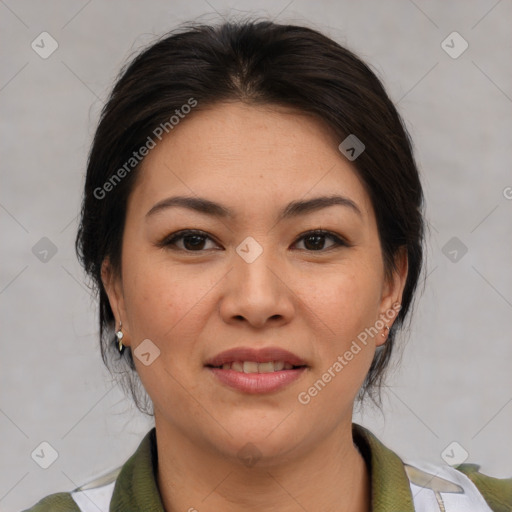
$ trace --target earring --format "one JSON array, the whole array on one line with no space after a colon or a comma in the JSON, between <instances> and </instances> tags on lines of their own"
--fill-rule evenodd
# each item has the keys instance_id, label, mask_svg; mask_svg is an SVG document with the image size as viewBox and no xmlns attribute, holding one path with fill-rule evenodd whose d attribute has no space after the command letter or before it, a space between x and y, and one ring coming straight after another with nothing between
<instances>
[{"instance_id":1,"label":"earring","mask_svg":"<svg viewBox=\"0 0 512 512\"><path fill-rule=\"evenodd\" d=\"M387 330L386 333L381 333L381 336L384 338L386 338L389 333L390 329L390 327L386 324L384 328Z\"/></svg>"},{"instance_id":2,"label":"earring","mask_svg":"<svg viewBox=\"0 0 512 512\"><path fill-rule=\"evenodd\" d=\"M124 347L122 341L124 334L123 336L122 327L122 323L120 320L119 328L115 333L117 338L119 342L119 352L123 353L122 352Z\"/></svg>"}]
</instances>

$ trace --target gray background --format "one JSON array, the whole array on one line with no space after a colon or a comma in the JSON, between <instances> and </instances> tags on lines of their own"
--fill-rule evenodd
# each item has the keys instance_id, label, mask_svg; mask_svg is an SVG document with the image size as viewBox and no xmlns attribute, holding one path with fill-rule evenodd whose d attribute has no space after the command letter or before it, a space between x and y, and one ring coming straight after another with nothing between
<instances>
[{"instance_id":1,"label":"gray background","mask_svg":"<svg viewBox=\"0 0 512 512\"><path fill-rule=\"evenodd\" d=\"M0 510L20 510L50 493L70 489L125 462L151 425L123 396L103 367L98 350L95 301L90 296L74 254L74 242L87 153L101 107L120 68L132 53L179 23L202 16L203 22L250 12L319 29L355 51L375 68L406 120L413 139L425 189L431 233L427 253L427 283L416 310L399 370L389 377L383 414L369 407L355 417L401 456L443 463L441 452L456 440L485 473L499 477L511 476L512 386L512 265L512 176L510 172L510 136L512 132L511 49L512 5L510 1L334 1L276 0L253 3L246 1L52 1L44 2L0 0L2 73L0 83L2 153L0 205L1 250L0 297L1 305ZM39 468L30 455L43 440L49 442L60 456L48 469ZM30 46L43 30L51 34L60 47L48 58L43 60ZM443 51L441 42L456 30L470 45L456 60ZM43 236L51 240L58 252L44 262L31 250ZM462 258L461 243L468 249Z\"/></svg>"}]
</instances>

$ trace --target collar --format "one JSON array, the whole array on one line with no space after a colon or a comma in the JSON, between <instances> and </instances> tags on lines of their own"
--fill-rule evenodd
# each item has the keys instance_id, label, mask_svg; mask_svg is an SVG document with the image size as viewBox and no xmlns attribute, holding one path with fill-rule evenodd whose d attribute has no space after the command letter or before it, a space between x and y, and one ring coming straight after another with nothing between
<instances>
[{"instance_id":1,"label":"collar","mask_svg":"<svg viewBox=\"0 0 512 512\"><path fill-rule=\"evenodd\" d=\"M405 471L403 461L392 451L385 446L368 430L361 426L354 423L352 427L353 440L366 462L370 475L372 512L387 512L391 511L414 512L413 498L408 477Z\"/></svg>"},{"instance_id":2,"label":"collar","mask_svg":"<svg viewBox=\"0 0 512 512\"><path fill-rule=\"evenodd\" d=\"M398 510L402 512L414 512L413 500L410 488L410 484L401 459L393 452L387 448L368 430L356 424L352 424L352 431L354 441L365 460L370 473L372 512L386 512L392 510ZM141 510L148 512L165 512L157 485L157 467L156 430L154 426L145 436L136 451L123 466L117 478L110 506L110 511Z\"/></svg>"}]
</instances>

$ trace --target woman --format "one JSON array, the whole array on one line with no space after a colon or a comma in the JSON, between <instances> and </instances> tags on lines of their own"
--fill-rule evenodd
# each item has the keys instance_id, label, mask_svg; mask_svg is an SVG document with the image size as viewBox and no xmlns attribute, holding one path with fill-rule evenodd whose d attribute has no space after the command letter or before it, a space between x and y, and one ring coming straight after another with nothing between
<instances>
[{"instance_id":1,"label":"woman","mask_svg":"<svg viewBox=\"0 0 512 512\"><path fill-rule=\"evenodd\" d=\"M125 369L123 382L140 408L154 413L155 425L121 469L97 484L40 500L31 510L204 511L413 511L512 510L512 480L499 480L480 474L476 465L446 466L408 465L361 426L352 423L353 404L367 396L378 402L381 383L393 350L394 339L410 311L421 270L423 245L422 189L407 132L378 79L362 61L330 39L310 29L267 22L243 22L217 26L190 26L161 40L137 56L120 77L104 109L89 158L77 248L81 262L99 289L102 355L111 370ZM151 401L146 404L138 393L138 377Z\"/></svg>"}]
</instances>

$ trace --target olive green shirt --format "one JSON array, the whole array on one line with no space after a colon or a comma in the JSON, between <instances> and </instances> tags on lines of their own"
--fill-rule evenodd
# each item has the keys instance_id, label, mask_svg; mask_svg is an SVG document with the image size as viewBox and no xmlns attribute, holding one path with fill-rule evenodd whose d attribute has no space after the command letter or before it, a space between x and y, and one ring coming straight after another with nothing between
<instances>
[{"instance_id":1,"label":"olive green shirt","mask_svg":"<svg viewBox=\"0 0 512 512\"><path fill-rule=\"evenodd\" d=\"M451 492L465 494L461 491L451 490L449 486L460 487L431 473L426 473L415 468L411 474L407 472L408 467L397 455L382 444L371 432L357 424L353 424L353 433L354 441L366 461L370 474L372 512L414 512L415 510L442 511L444 506L442 497ZM157 463L156 432L154 427L145 436L135 452L122 467L117 476L110 500L110 512L164 512L156 480ZM449 470L458 474L478 495L475 501L484 505L468 508L467 511L490 509L495 512L512 512L512 479L498 479L478 473L479 466L472 464L463 464ZM59 492L46 497L25 512L80 512L81 509L74 500L70 492ZM412 489L419 489L429 500L434 500L434 494L439 505L415 507ZM440 481L439 493L435 493L436 489L432 482ZM463 476L467 476L476 488ZM415 483L419 488L411 486L411 482ZM445 511L449 512L450 506Z\"/></svg>"}]
</instances>

